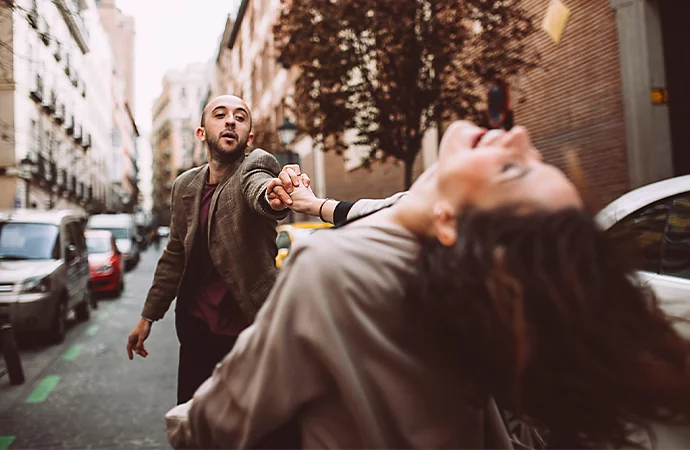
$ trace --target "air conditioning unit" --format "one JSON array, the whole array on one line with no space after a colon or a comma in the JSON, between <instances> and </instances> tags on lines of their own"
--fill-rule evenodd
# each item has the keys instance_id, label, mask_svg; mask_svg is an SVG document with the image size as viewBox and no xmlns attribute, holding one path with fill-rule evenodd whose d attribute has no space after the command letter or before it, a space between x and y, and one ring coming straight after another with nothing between
<instances>
[{"instance_id":1,"label":"air conditioning unit","mask_svg":"<svg viewBox=\"0 0 690 450\"><path fill-rule=\"evenodd\" d=\"M32 79L32 83L30 87L30 94L31 98L38 102L42 102L44 94L44 87L42 78L40 74L36 74Z\"/></svg>"}]
</instances>

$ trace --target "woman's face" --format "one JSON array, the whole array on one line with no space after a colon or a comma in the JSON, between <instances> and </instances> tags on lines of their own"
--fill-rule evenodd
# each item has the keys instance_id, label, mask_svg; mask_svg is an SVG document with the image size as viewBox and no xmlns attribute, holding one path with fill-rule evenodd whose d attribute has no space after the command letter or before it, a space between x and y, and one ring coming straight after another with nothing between
<instances>
[{"instance_id":1,"label":"woman's face","mask_svg":"<svg viewBox=\"0 0 690 450\"><path fill-rule=\"evenodd\" d=\"M522 204L528 209L559 209L567 207L582 207L582 201L575 187L560 170L543 162L540 154L533 146L524 128L516 127L509 132L493 131L484 134L482 130L466 122L455 122L446 132L440 146L437 178L439 193L457 212L464 206L471 205L480 209L488 209L515 204Z\"/></svg>"},{"instance_id":2,"label":"woman's face","mask_svg":"<svg viewBox=\"0 0 690 450\"><path fill-rule=\"evenodd\" d=\"M556 210L571 207L582 208L582 200L577 190L560 170L543 162L540 154L533 146L524 128L516 127L509 132L497 131L488 132L468 122L455 122L447 130L440 145L438 166L435 171L436 179L437 199L434 206L435 235L445 245L453 245L457 239L455 219L465 207L472 207L484 210L514 205L520 210L527 212L539 209Z\"/></svg>"}]
</instances>

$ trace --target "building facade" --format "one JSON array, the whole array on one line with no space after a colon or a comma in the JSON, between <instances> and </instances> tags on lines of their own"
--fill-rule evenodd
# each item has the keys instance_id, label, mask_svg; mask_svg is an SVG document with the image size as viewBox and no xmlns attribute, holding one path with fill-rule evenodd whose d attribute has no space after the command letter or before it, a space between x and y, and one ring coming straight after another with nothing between
<instances>
[{"instance_id":1,"label":"building facade","mask_svg":"<svg viewBox=\"0 0 690 450\"><path fill-rule=\"evenodd\" d=\"M509 81L515 123L526 126L547 161L563 167L567 150L576 150L592 187L604 203L611 200L632 188L672 176L690 173L690 128L686 124L690 118L690 85L685 80L690 70L690 54L682 46L690 40L690 28L680 23L690 12L690 2L671 0L560 0L571 11L562 39L557 44L540 28L551 2L544 0L523 0L523 6L534 15L535 32L529 39L529 48L540 54L539 67ZM218 56L219 83L227 91L242 96L252 108L256 123L271 132L291 113L285 101L298 74L295 68L285 69L277 62L273 42L272 27L277 20L281 2L277 0L242 0L234 21L229 21ZM299 154L302 167L312 176L318 195L345 199L387 196L403 188L403 169L401 163L375 164L371 170L358 167L355 157L345 161L339 156L314 149L309 136L300 136L291 148ZM416 162L415 175L436 160L439 133L431 129ZM259 143L272 142L276 139L258 139Z\"/></svg>"},{"instance_id":2,"label":"building facade","mask_svg":"<svg viewBox=\"0 0 690 450\"><path fill-rule=\"evenodd\" d=\"M166 226L170 221L170 205L172 182L181 172L195 166L194 153L196 142L195 132L200 123L201 111L199 106L208 94L210 63L189 64L185 69L168 71L164 77L162 93L155 101L153 107L151 141L153 164L153 219Z\"/></svg>"},{"instance_id":3,"label":"building facade","mask_svg":"<svg viewBox=\"0 0 690 450\"><path fill-rule=\"evenodd\" d=\"M2 77L0 81L0 126L2 130L0 144L0 208L32 207L41 209L62 208L98 210L106 203L108 194L106 171L112 121L110 110L111 74L113 62L105 33L101 27L94 0L19 0L13 3L1 2L0 26Z\"/></svg>"},{"instance_id":4,"label":"building facade","mask_svg":"<svg viewBox=\"0 0 690 450\"><path fill-rule=\"evenodd\" d=\"M137 161L139 156L137 143L139 138L139 132L132 112L134 107L134 41L135 31L133 18L125 15L116 7L115 0L96 0L101 22L108 36L115 63L111 76L112 80L112 117L113 125L111 136L110 168L108 172L108 178L112 193L106 206L107 211L134 212L140 207L139 173Z\"/></svg>"}]
</instances>

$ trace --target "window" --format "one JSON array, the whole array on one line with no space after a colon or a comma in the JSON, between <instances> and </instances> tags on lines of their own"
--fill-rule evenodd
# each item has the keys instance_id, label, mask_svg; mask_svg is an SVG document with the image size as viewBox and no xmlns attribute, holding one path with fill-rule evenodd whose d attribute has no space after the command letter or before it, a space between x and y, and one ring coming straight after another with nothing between
<instances>
[{"instance_id":1,"label":"window","mask_svg":"<svg viewBox=\"0 0 690 450\"><path fill-rule=\"evenodd\" d=\"M291 246L291 242L289 234L285 231L281 231L278 235L276 241L278 249L287 249L289 250Z\"/></svg>"},{"instance_id":2,"label":"window","mask_svg":"<svg viewBox=\"0 0 690 450\"><path fill-rule=\"evenodd\" d=\"M55 225L35 223L20 223L6 222L0 224L0 260L20 260L43 259L57 259L55 253L57 246L58 229Z\"/></svg>"},{"instance_id":3,"label":"window","mask_svg":"<svg viewBox=\"0 0 690 450\"><path fill-rule=\"evenodd\" d=\"M661 259L661 273L667 275L690 279L690 192L670 200L670 214L664 237Z\"/></svg>"},{"instance_id":4,"label":"window","mask_svg":"<svg viewBox=\"0 0 690 450\"><path fill-rule=\"evenodd\" d=\"M625 218L613 226L609 232L613 236L635 244L640 250L641 261L637 269L659 274L660 268L661 256L664 233L669 216L669 202L667 198L659 202L649 205Z\"/></svg>"},{"instance_id":5,"label":"window","mask_svg":"<svg viewBox=\"0 0 690 450\"><path fill-rule=\"evenodd\" d=\"M186 100L186 91L185 87L182 87L180 91L180 98L182 101Z\"/></svg>"}]
</instances>

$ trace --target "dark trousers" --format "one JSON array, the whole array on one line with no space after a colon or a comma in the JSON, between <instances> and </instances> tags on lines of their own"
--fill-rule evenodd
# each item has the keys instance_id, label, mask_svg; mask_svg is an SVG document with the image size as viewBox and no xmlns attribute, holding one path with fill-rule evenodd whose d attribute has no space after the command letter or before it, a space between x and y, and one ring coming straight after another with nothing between
<instances>
[{"instance_id":1,"label":"dark trousers","mask_svg":"<svg viewBox=\"0 0 690 450\"><path fill-rule=\"evenodd\" d=\"M179 309L176 313L176 328L178 339L180 343L178 375L177 404L188 402L203 382L211 376L215 367L232 349L238 337L219 335L211 332L205 322L186 312Z\"/></svg>"}]
</instances>

